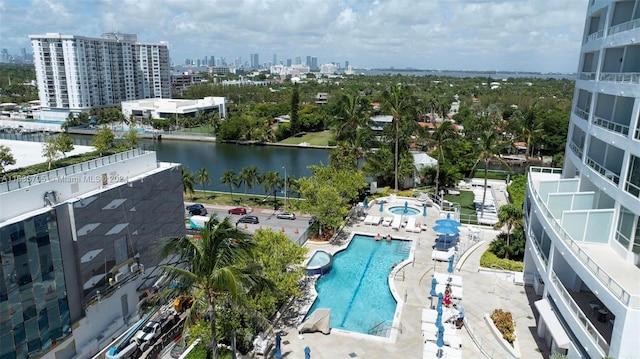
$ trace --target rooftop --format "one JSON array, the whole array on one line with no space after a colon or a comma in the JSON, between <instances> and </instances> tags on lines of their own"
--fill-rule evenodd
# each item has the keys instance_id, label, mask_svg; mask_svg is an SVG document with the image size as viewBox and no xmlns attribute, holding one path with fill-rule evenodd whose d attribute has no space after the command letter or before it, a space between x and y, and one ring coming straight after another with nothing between
<instances>
[{"instance_id":1,"label":"rooftop","mask_svg":"<svg viewBox=\"0 0 640 359\"><path fill-rule=\"evenodd\" d=\"M4 145L10 148L12 154L16 160L16 164L7 166L4 171L6 171L29 166L40 163L47 162L46 158L42 155L43 143L41 142L33 142L10 140L0 139L0 145ZM68 157L93 151L96 149L92 146L86 146L74 145L74 150L65 154Z\"/></svg>"}]
</instances>

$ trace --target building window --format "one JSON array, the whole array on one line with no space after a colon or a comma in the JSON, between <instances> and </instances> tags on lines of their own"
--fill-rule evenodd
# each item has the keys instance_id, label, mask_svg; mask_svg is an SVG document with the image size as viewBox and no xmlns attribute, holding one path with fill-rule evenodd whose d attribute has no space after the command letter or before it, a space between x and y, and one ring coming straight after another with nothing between
<instances>
[{"instance_id":1,"label":"building window","mask_svg":"<svg viewBox=\"0 0 640 359\"><path fill-rule=\"evenodd\" d=\"M621 207L618 222L618 226L616 232L616 240L628 249L631 237L633 232L634 227L635 215L626 208L622 206Z\"/></svg>"}]
</instances>

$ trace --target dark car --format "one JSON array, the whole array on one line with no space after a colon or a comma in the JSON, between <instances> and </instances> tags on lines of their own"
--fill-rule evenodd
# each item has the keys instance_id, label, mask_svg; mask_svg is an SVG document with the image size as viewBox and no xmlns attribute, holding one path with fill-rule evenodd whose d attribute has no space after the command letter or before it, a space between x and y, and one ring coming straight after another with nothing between
<instances>
[{"instance_id":1,"label":"dark car","mask_svg":"<svg viewBox=\"0 0 640 359\"><path fill-rule=\"evenodd\" d=\"M277 214L277 218L280 219L284 219L295 220L296 218L295 214L294 213L284 212L282 213Z\"/></svg>"},{"instance_id":2,"label":"dark car","mask_svg":"<svg viewBox=\"0 0 640 359\"><path fill-rule=\"evenodd\" d=\"M238 223L247 223L258 224L259 222L259 220L257 216L249 215L248 215L241 217L238 221Z\"/></svg>"},{"instance_id":3,"label":"dark car","mask_svg":"<svg viewBox=\"0 0 640 359\"><path fill-rule=\"evenodd\" d=\"M208 213L205 207L201 204L194 204L187 206L186 209L191 215L205 215Z\"/></svg>"},{"instance_id":4,"label":"dark car","mask_svg":"<svg viewBox=\"0 0 640 359\"><path fill-rule=\"evenodd\" d=\"M316 216L312 216L309 220L308 222L310 226L311 225L313 224L317 221L317 217Z\"/></svg>"},{"instance_id":5,"label":"dark car","mask_svg":"<svg viewBox=\"0 0 640 359\"><path fill-rule=\"evenodd\" d=\"M228 213L231 214L243 215L247 213L247 211L245 208L241 207L236 207L238 208L233 208L228 210Z\"/></svg>"}]
</instances>

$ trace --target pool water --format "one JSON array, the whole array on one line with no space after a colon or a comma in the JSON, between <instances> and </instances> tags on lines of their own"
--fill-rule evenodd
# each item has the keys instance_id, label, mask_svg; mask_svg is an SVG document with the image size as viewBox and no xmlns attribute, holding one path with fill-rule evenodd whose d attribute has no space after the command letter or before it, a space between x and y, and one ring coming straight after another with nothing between
<instances>
[{"instance_id":1,"label":"pool water","mask_svg":"<svg viewBox=\"0 0 640 359\"><path fill-rule=\"evenodd\" d=\"M327 308L331 309L330 327L339 329L368 334L370 329L382 322L393 320L397 304L390 291L388 283L388 276L394 263L399 263L409 256L411 241L394 240L390 242L382 241L375 241L372 236L354 235L347 249L336 254L331 272L318 280L316 286L318 297L307 314L310 315L317 308Z\"/></svg>"},{"instance_id":2,"label":"pool water","mask_svg":"<svg viewBox=\"0 0 640 359\"><path fill-rule=\"evenodd\" d=\"M401 215L416 215L420 213L420 210L414 208L408 207L407 206L407 211L405 214L405 208L404 206L400 206L398 207L390 207L389 210L391 213Z\"/></svg>"}]
</instances>

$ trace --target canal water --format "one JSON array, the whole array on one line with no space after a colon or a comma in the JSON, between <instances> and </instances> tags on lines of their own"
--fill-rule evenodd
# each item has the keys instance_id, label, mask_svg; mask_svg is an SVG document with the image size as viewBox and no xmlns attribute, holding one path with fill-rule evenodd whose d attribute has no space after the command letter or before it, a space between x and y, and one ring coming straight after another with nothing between
<instances>
[{"instance_id":1,"label":"canal water","mask_svg":"<svg viewBox=\"0 0 640 359\"><path fill-rule=\"evenodd\" d=\"M180 163L195 174L201 168L207 169L211 183L205 186L207 190L226 191L230 190L228 185L222 185L220 180L225 170L233 170L238 174L245 167L256 165L260 174L269 171L278 172L282 178L286 169L287 176L297 178L310 175L309 165L327 165L329 160L329 150L299 147L253 146L197 141L169 140L153 141L144 139L139 142L141 148L156 151L159 161L166 162ZM35 133L30 135L10 134L0 134L0 138L8 139L34 141L40 142L44 141L44 134ZM93 140L91 136L71 134L75 144L80 145L91 145ZM255 187L255 193L264 194L263 186ZM244 185L233 191L244 192ZM196 189L202 189L201 185L197 182ZM253 193L253 189L249 189L248 193Z\"/></svg>"}]
</instances>

